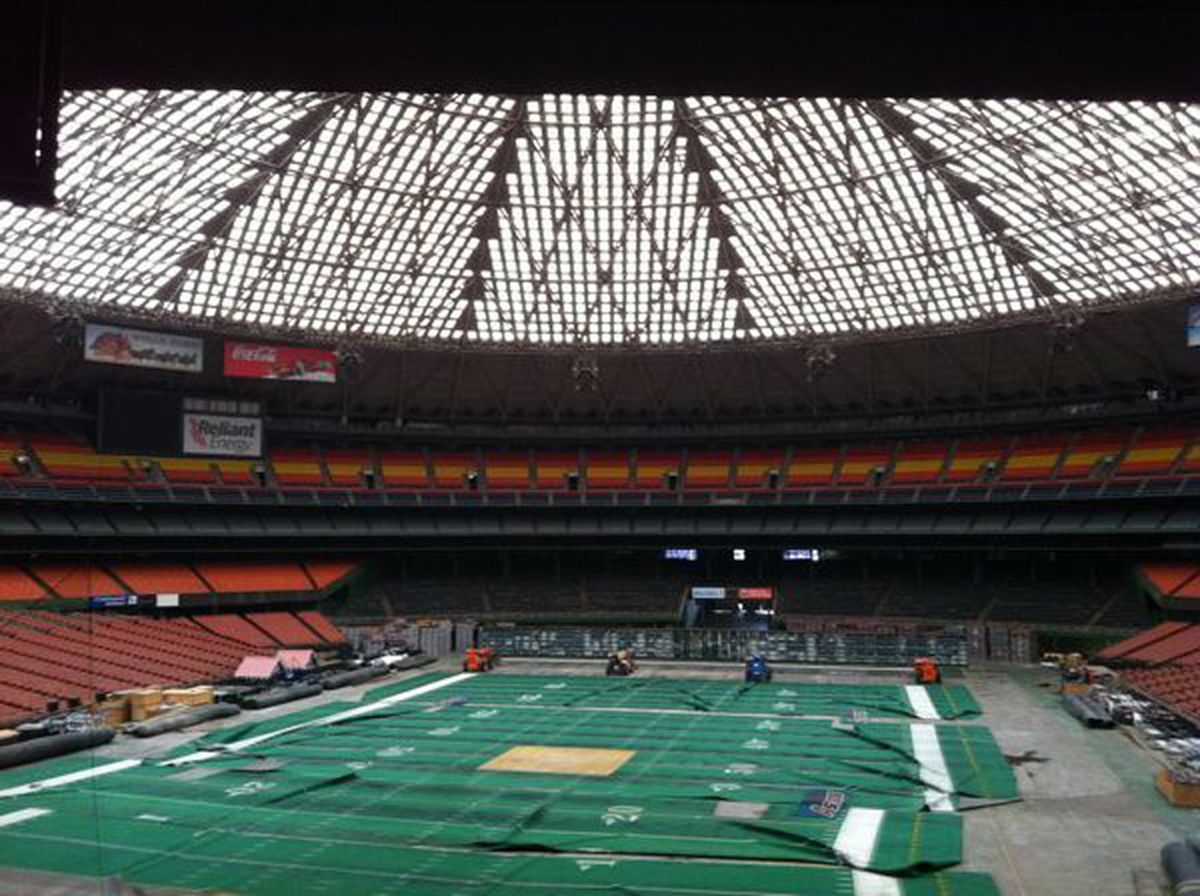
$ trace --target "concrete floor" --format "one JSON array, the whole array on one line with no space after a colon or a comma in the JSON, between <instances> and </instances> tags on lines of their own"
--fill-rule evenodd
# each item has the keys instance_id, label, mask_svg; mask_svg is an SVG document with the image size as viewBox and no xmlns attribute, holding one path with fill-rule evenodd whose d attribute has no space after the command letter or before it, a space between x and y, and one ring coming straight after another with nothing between
<instances>
[{"instance_id":1,"label":"concrete floor","mask_svg":"<svg viewBox=\"0 0 1200 896\"><path fill-rule=\"evenodd\" d=\"M1120 731L1089 730L1062 711L1053 688L1055 673L1035 668L997 667L969 669L962 677L984 707L984 717L964 723L988 725L1007 756L1028 758L1013 764L1024 799L1018 803L965 811L965 861L961 868L991 872L1006 896L1140 896L1160 892L1159 850L1165 844L1200 829L1200 812L1170 807L1153 788L1154 759ZM210 730L246 721L244 715L148 740L121 738L97 751L97 757L143 757L159 755ZM909 681L906 671L858 668L812 669L777 668L777 680L812 681ZM254 713L259 720L327 702L359 700L369 689L435 670L459 670L457 660ZM725 664L642 663L638 675L716 679L738 678L741 669ZM496 674L604 674L602 661L509 661L498 667ZM0 874L0 894L9 892ZM81 892L50 887L47 892Z\"/></svg>"}]
</instances>

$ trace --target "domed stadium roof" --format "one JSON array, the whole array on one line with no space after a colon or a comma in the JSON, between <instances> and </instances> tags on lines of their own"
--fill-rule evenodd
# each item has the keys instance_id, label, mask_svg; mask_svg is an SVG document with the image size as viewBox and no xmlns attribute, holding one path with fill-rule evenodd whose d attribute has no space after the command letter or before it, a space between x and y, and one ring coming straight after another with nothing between
<instances>
[{"instance_id":1,"label":"domed stadium roof","mask_svg":"<svg viewBox=\"0 0 1200 896\"><path fill-rule=\"evenodd\" d=\"M210 92L106 90L70 93L62 109L58 208L0 207L0 288L143 315L352 339L548 346L824 341L972 326L1182 296L1200 284L1200 105L1054 101L878 100Z\"/></svg>"}]
</instances>

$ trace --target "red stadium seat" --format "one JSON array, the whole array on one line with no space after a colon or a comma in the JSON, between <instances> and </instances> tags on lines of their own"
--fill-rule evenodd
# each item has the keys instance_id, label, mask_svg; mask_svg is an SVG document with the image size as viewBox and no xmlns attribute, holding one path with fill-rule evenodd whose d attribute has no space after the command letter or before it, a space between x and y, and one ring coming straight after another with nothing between
<instances>
[{"instance_id":1,"label":"red stadium seat","mask_svg":"<svg viewBox=\"0 0 1200 896\"><path fill-rule=\"evenodd\" d=\"M639 449L636 453L636 466L635 481L638 488L645 489L667 489L667 477L669 473L679 474L681 465L679 452Z\"/></svg>"},{"instance_id":2,"label":"red stadium seat","mask_svg":"<svg viewBox=\"0 0 1200 896\"><path fill-rule=\"evenodd\" d=\"M939 481L947 460L949 445L944 442L911 442L905 444L896 461L890 479L894 483L931 483Z\"/></svg>"},{"instance_id":3,"label":"red stadium seat","mask_svg":"<svg viewBox=\"0 0 1200 896\"><path fill-rule=\"evenodd\" d=\"M732 453L728 451L689 451L684 482L686 488L693 489L725 488L729 485L732 460Z\"/></svg>"},{"instance_id":4,"label":"red stadium seat","mask_svg":"<svg viewBox=\"0 0 1200 896\"><path fill-rule=\"evenodd\" d=\"M336 486L358 488L365 487L363 472L367 470L374 470L374 464L368 452L364 450L351 450L331 449L324 452L325 464L331 483Z\"/></svg>"},{"instance_id":5,"label":"red stadium seat","mask_svg":"<svg viewBox=\"0 0 1200 896\"><path fill-rule=\"evenodd\" d=\"M324 484L324 476L319 458L314 451L303 449L278 449L271 452L270 461L276 480L279 484L287 486L298 485L319 486Z\"/></svg>"},{"instance_id":6,"label":"red stadium seat","mask_svg":"<svg viewBox=\"0 0 1200 896\"><path fill-rule=\"evenodd\" d=\"M484 468L487 487L492 490L526 489L530 487L530 460L527 452L484 452Z\"/></svg>"},{"instance_id":7,"label":"red stadium seat","mask_svg":"<svg viewBox=\"0 0 1200 896\"><path fill-rule=\"evenodd\" d=\"M538 451L534 453L535 473L535 484L537 489L546 490L563 490L568 488L567 477L569 473L578 473L581 468L578 452L546 452Z\"/></svg>"},{"instance_id":8,"label":"red stadium seat","mask_svg":"<svg viewBox=\"0 0 1200 896\"><path fill-rule=\"evenodd\" d=\"M1066 446L1068 437L1062 434L1040 436L1021 436L1005 461L1001 479L1008 480L1050 479Z\"/></svg>"},{"instance_id":9,"label":"red stadium seat","mask_svg":"<svg viewBox=\"0 0 1200 896\"><path fill-rule=\"evenodd\" d=\"M423 452L392 452L384 451L379 454L382 479L388 488L426 488L429 483L425 456Z\"/></svg>"},{"instance_id":10,"label":"red stadium seat","mask_svg":"<svg viewBox=\"0 0 1200 896\"><path fill-rule=\"evenodd\" d=\"M769 473L774 470L782 476L784 465L784 451L777 450L742 450L738 455L734 477L734 485L739 488L761 488L766 486Z\"/></svg>"},{"instance_id":11,"label":"red stadium seat","mask_svg":"<svg viewBox=\"0 0 1200 896\"><path fill-rule=\"evenodd\" d=\"M834 472L839 452L835 449L795 449L792 454L786 475L786 482L789 487L804 486L829 485L833 482Z\"/></svg>"},{"instance_id":12,"label":"red stadium seat","mask_svg":"<svg viewBox=\"0 0 1200 896\"><path fill-rule=\"evenodd\" d=\"M588 450L586 460L585 477L588 490L628 489L630 481L630 458L628 452L601 451Z\"/></svg>"}]
</instances>

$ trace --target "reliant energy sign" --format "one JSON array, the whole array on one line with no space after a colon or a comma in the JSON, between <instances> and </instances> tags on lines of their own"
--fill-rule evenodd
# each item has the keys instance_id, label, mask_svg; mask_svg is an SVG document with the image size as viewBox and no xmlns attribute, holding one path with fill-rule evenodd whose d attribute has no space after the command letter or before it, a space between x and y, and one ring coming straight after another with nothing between
<instances>
[{"instance_id":1,"label":"reliant energy sign","mask_svg":"<svg viewBox=\"0 0 1200 896\"><path fill-rule=\"evenodd\" d=\"M203 340L199 338L88 322L85 328L84 354L86 361L189 373L201 373L203 369Z\"/></svg>"},{"instance_id":2,"label":"reliant energy sign","mask_svg":"<svg viewBox=\"0 0 1200 896\"><path fill-rule=\"evenodd\" d=\"M234 377L332 383L336 383L336 354L328 349L226 341L225 345L224 372L226 376Z\"/></svg>"},{"instance_id":3,"label":"reliant energy sign","mask_svg":"<svg viewBox=\"0 0 1200 896\"><path fill-rule=\"evenodd\" d=\"M183 418L183 453L193 455L214 455L240 457L258 457L262 455L263 427L261 418L227 416L202 413L184 413Z\"/></svg>"}]
</instances>

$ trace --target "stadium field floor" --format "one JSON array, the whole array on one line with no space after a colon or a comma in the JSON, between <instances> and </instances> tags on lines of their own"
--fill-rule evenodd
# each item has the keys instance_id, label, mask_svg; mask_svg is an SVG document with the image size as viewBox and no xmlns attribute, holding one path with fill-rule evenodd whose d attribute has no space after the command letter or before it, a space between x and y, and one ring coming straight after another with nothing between
<instances>
[{"instance_id":1,"label":"stadium field floor","mask_svg":"<svg viewBox=\"0 0 1200 896\"><path fill-rule=\"evenodd\" d=\"M0 865L28 871L117 878L142 886L266 896L567 893L688 894L842 894L860 896L988 896L998 892L988 874L952 870L963 854L961 804L1005 803L1019 798L1013 773L986 727L938 719L979 715L979 705L965 686L914 689L897 684L762 684L684 679L430 673L373 689L359 702L332 702L219 730L152 760L73 757L21 769L0 781Z\"/></svg>"}]
</instances>

